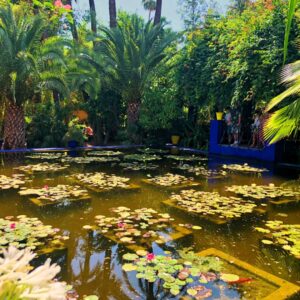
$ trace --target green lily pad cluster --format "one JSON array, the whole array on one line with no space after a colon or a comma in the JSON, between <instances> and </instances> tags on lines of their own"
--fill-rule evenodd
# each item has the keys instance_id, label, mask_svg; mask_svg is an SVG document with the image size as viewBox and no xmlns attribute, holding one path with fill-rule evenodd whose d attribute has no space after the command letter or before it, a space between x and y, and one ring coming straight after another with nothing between
<instances>
[{"instance_id":1,"label":"green lily pad cluster","mask_svg":"<svg viewBox=\"0 0 300 300\"><path fill-rule=\"evenodd\" d=\"M108 151L94 151L88 152L88 155L91 156L119 156L123 155L125 153L118 151L112 151L106 150Z\"/></svg>"},{"instance_id":2,"label":"green lily pad cluster","mask_svg":"<svg viewBox=\"0 0 300 300\"><path fill-rule=\"evenodd\" d=\"M161 176L157 176L147 179L148 182L158 185L167 187L179 185L190 184L194 179L190 177L191 178L188 178L184 176L176 174L169 173L165 173L167 174Z\"/></svg>"},{"instance_id":3,"label":"green lily pad cluster","mask_svg":"<svg viewBox=\"0 0 300 300\"><path fill-rule=\"evenodd\" d=\"M221 167L226 170L236 172L254 173L260 173L268 171L267 169L263 168L258 168L250 166L246 163L244 164L225 164Z\"/></svg>"},{"instance_id":4,"label":"green lily pad cluster","mask_svg":"<svg viewBox=\"0 0 300 300\"><path fill-rule=\"evenodd\" d=\"M244 186L235 185L228 187L226 187L226 191L229 191L242 196L259 200L268 199L274 199L282 197L299 197L300 195L300 190L294 190L290 188L286 188L278 186L273 185L275 184L264 185L260 185L253 184L249 185L242 185Z\"/></svg>"},{"instance_id":5,"label":"green lily pad cluster","mask_svg":"<svg viewBox=\"0 0 300 300\"><path fill-rule=\"evenodd\" d=\"M159 165L151 163L147 163L133 162L123 162L125 163L121 163L118 165L124 169L124 170L135 171L142 171L151 170L155 170L159 168Z\"/></svg>"},{"instance_id":6,"label":"green lily pad cluster","mask_svg":"<svg viewBox=\"0 0 300 300\"><path fill-rule=\"evenodd\" d=\"M190 212L199 214L205 216L217 217L223 219L234 219L239 218L243 215L253 213L253 211L256 207L256 204L252 202L246 201L240 198L232 197L228 197L222 196L216 192L210 192L198 191L192 189L180 191L180 194L173 194L171 197L172 200L176 202L176 205Z\"/></svg>"},{"instance_id":7,"label":"green lily pad cluster","mask_svg":"<svg viewBox=\"0 0 300 300\"><path fill-rule=\"evenodd\" d=\"M162 158L161 156L154 154L128 154L130 155L125 155L124 158L126 160L134 161L145 162L161 160Z\"/></svg>"},{"instance_id":8,"label":"green lily pad cluster","mask_svg":"<svg viewBox=\"0 0 300 300\"><path fill-rule=\"evenodd\" d=\"M88 193L87 190L83 189L79 186L63 185L56 185L58 186L51 187L45 186L42 188L25 188L18 192L22 196L35 196L39 200L42 202L53 202L60 203L65 201L77 199L86 198L88 197Z\"/></svg>"},{"instance_id":9,"label":"green lily pad cluster","mask_svg":"<svg viewBox=\"0 0 300 300\"><path fill-rule=\"evenodd\" d=\"M178 161L184 161L188 162L199 161L207 161L208 159L209 158L198 156L193 155L189 156L172 155L168 155L167 157L166 155L166 158L171 159Z\"/></svg>"},{"instance_id":10,"label":"green lily pad cluster","mask_svg":"<svg viewBox=\"0 0 300 300\"><path fill-rule=\"evenodd\" d=\"M63 153L33 153L35 154L27 155L26 158L40 160L54 160L62 158L62 157L66 155Z\"/></svg>"},{"instance_id":11,"label":"green lily pad cluster","mask_svg":"<svg viewBox=\"0 0 300 300\"><path fill-rule=\"evenodd\" d=\"M67 156L60 161L63 163L74 163L81 164L100 163L107 163L114 162L118 162L121 160L117 157L102 156L94 157L90 156L82 157L71 157Z\"/></svg>"},{"instance_id":12,"label":"green lily pad cluster","mask_svg":"<svg viewBox=\"0 0 300 300\"><path fill-rule=\"evenodd\" d=\"M0 218L0 254L11 245L19 249L27 248L38 251L44 248L54 248L63 244L63 240L69 239L67 236L58 235L59 229L56 229L49 225L45 225L37 218L31 218L24 215L20 215L15 218L10 216L5 218Z\"/></svg>"},{"instance_id":13,"label":"green lily pad cluster","mask_svg":"<svg viewBox=\"0 0 300 300\"><path fill-rule=\"evenodd\" d=\"M101 172L95 172L97 173L92 173L78 174L74 175L74 178L78 180L81 183L87 186L88 187L93 187L98 189L107 191L112 190L116 188L128 188L131 186L128 184L130 179L125 177L121 177L114 175L109 175L105 173Z\"/></svg>"},{"instance_id":14,"label":"green lily pad cluster","mask_svg":"<svg viewBox=\"0 0 300 300\"><path fill-rule=\"evenodd\" d=\"M273 221L266 221L266 228L255 227L255 230L259 232L266 234L262 242L263 244L280 246L283 249L287 251L298 259L300 259L300 224L284 224L282 221L277 220Z\"/></svg>"},{"instance_id":15,"label":"green lily pad cluster","mask_svg":"<svg viewBox=\"0 0 300 300\"><path fill-rule=\"evenodd\" d=\"M148 253L144 255L141 253L134 254L130 253L123 255L123 259L130 262L123 264L123 270L127 272L136 272L136 278L144 280L151 283L158 282L163 286L163 288L174 296L178 296L179 295L183 297L188 295L193 297L193 299L205 299L213 296L213 290L209 287L213 282L222 281L226 283L233 283L239 281L239 276L233 274L219 273L222 269L222 263L218 257L201 257L191 251L184 250L179 252L179 257L174 258L170 255L155 255L152 253Z\"/></svg>"},{"instance_id":16,"label":"green lily pad cluster","mask_svg":"<svg viewBox=\"0 0 300 300\"><path fill-rule=\"evenodd\" d=\"M99 215L95 217L98 232L108 236L113 235L117 241L126 244L134 244L138 242L141 244L145 243L148 244L153 241L159 244L162 244L168 241L166 236L162 235L165 230L170 227L170 222L173 221L169 214L164 213L160 213L152 209L144 208L133 210L126 207L119 207L111 209L114 214L112 217L107 217L103 215ZM89 227L85 227L86 229L90 229Z\"/></svg>"},{"instance_id":17,"label":"green lily pad cluster","mask_svg":"<svg viewBox=\"0 0 300 300\"><path fill-rule=\"evenodd\" d=\"M57 163L51 163L45 162L37 164L22 166L14 168L29 174L37 172L52 172L61 171L66 169L70 166L68 165L61 165Z\"/></svg>"},{"instance_id":18,"label":"green lily pad cluster","mask_svg":"<svg viewBox=\"0 0 300 300\"><path fill-rule=\"evenodd\" d=\"M212 177L224 177L228 175L228 174L226 171L222 170L210 170L206 168L203 166L194 166L187 164L182 164L178 166L175 168L192 173L197 176L201 176L209 178Z\"/></svg>"},{"instance_id":19,"label":"green lily pad cluster","mask_svg":"<svg viewBox=\"0 0 300 300\"><path fill-rule=\"evenodd\" d=\"M17 189L21 188L19 187L25 184L24 176L20 174L15 174L11 176L11 177L3 175L0 175L0 190Z\"/></svg>"},{"instance_id":20,"label":"green lily pad cluster","mask_svg":"<svg viewBox=\"0 0 300 300\"><path fill-rule=\"evenodd\" d=\"M158 149L150 148L145 148L137 150L142 153L149 154L165 154L169 153L169 150Z\"/></svg>"}]
</instances>

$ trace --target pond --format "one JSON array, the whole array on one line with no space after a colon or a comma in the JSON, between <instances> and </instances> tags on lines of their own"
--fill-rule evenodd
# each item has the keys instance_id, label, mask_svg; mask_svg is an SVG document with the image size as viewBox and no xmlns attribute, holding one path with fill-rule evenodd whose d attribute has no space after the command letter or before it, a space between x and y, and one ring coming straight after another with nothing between
<instances>
[{"instance_id":1,"label":"pond","mask_svg":"<svg viewBox=\"0 0 300 300\"><path fill-rule=\"evenodd\" d=\"M226 159L209 158L183 153L170 154L168 150L156 151L152 149L142 152L122 151L110 152L89 152L83 157L73 158L65 155L55 154L7 155L1 158L0 176L4 175L15 180L10 183L4 180L4 190L0 180L0 217L25 215L31 218L37 218L47 225L61 229L60 234L70 238L63 241L67 248L67 255L59 260L63 267L60 277L73 286L80 295L97 295L102 299L175 299L185 295L167 292L156 282L144 282L136 277L136 271L131 272L132 264L125 260L122 255L145 249L157 256L168 255L178 259L178 251L190 247L193 254L212 248L220 252L295 284L300 284L300 256L297 251L291 252L287 246L283 248L274 243L262 228L266 228L267 221L281 221L285 224L300 224L300 202L298 174L274 169L272 165L250 162L248 167L241 161ZM262 299L276 290L271 282L258 279L249 270L244 272L227 258L226 265L226 273L235 274L241 278L251 279L236 285L227 285L231 280L220 280L206 283L205 287L194 290L188 289L191 297L197 292L197 299ZM278 198L282 205L277 205L272 187L287 183L292 195L279 193ZM247 188L234 194L235 186L252 186L258 196L252 199ZM267 199L260 186L268 186L267 191L273 196ZM67 196L72 194L72 201L63 201L65 192ZM130 225L140 219L141 213L144 224ZM160 221L147 223L145 213L152 220ZM116 234L111 234L110 230L115 227ZM129 272L122 269L125 263ZM299 235L295 235L299 246ZM224 163L233 167L223 167ZM238 203L232 208L231 203ZM272 242L261 242L267 239ZM39 164L33 168L29 166Z\"/></svg>"}]
</instances>

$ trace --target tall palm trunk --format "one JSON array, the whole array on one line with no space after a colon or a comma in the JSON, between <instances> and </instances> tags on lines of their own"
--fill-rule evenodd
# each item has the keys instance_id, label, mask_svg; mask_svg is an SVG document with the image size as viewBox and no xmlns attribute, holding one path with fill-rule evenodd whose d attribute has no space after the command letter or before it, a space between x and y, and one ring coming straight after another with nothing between
<instances>
[{"instance_id":1,"label":"tall palm trunk","mask_svg":"<svg viewBox=\"0 0 300 300\"><path fill-rule=\"evenodd\" d=\"M137 100L130 101L127 106L127 111L128 125L134 125L138 122L139 118L139 117L141 102L138 98Z\"/></svg>"},{"instance_id":2,"label":"tall palm trunk","mask_svg":"<svg viewBox=\"0 0 300 300\"><path fill-rule=\"evenodd\" d=\"M161 20L162 8L162 0L157 0L156 3L156 8L154 22L155 25L159 24Z\"/></svg>"},{"instance_id":3,"label":"tall palm trunk","mask_svg":"<svg viewBox=\"0 0 300 300\"><path fill-rule=\"evenodd\" d=\"M113 28L117 26L117 18L116 5L116 1L114 0L109 0L109 8L110 24L110 28Z\"/></svg>"},{"instance_id":4,"label":"tall palm trunk","mask_svg":"<svg viewBox=\"0 0 300 300\"><path fill-rule=\"evenodd\" d=\"M71 25L71 30L74 41L78 41L79 39L77 28L76 21L74 17L74 13L72 11L71 16L72 14L73 23ZM72 0L67 0L66 3L72 7L73 10L72 1Z\"/></svg>"},{"instance_id":5,"label":"tall palm trunk","mask_svg":"<svg viewBox=\"0 0 300 300\"><path fill-rule=\"evenodd\" d=\"M97 27L96 14L95 1L93 0L89 0L90 11L91 21L91 30L95 33L97 33Z\"/></svg>"},{"instance_id":6,"label":"tall palm trunk","mask_svg":"<svg viewBox=\"0 0 300 300\"><path fill-rule=\"evenodd\" d=\"M25 128L25 119L23 107L17 105L11 102L10 101L6 107L4 119L4 149L11 149L24 148L26 147Z\"/></svg>"}]
</instances>

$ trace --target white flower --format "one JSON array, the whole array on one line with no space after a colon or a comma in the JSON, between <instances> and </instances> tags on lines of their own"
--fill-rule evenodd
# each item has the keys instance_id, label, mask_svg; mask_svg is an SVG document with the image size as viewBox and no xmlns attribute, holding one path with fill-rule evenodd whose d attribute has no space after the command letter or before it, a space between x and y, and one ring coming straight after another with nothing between
<instances>
[{"instance_id":1,"label":"white flower","mask_svg":"<svg viewBox=\"0 0 300 300\"><path fill-rule=\"evenodd\" d=\"M51 265L49 259L44 264L30 272L31 268L29 264L30 262L35 256L29 249L19 250L13 247L9 247L9 249L3 252L3 258L0 258L0 299L3 288L11 285L15 288L15 292L21 294L21 299L36 300L66 300L66 294L67 286L65 282L54 281L55 277L60 271L60 267L55 264Z\"/></svg>"}]
</instances>

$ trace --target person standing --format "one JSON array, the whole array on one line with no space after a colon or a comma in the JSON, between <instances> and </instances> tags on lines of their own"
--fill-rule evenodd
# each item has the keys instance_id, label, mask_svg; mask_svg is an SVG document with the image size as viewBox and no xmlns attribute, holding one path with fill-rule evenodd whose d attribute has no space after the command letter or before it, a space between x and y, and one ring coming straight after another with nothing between
<instances>
[{"instance_id":1,"label":"person standing","mask_svg":"<svg viewBox=\"0 0 300 300\"><path fill-rule=\"evenodd\" d=\"M232 131L233 139L234 141L232 145L234 146L238 146L239 145L239 141L241 128L241 114L240 110L236 107L232 110Z\"/></svg>"},{"instance_id":2,"label":"person standing","mask_svg":"<svg viewBox=\"0 0 300 300\"><path fill-rule=\"evenodd\" d=\"M232 142L232 118L231 111L230 107L226 107L225 110L225 114L224 119L226 126L226 132L227 136L228 144L231 144Z\"/></svg>"}]
</instances>

